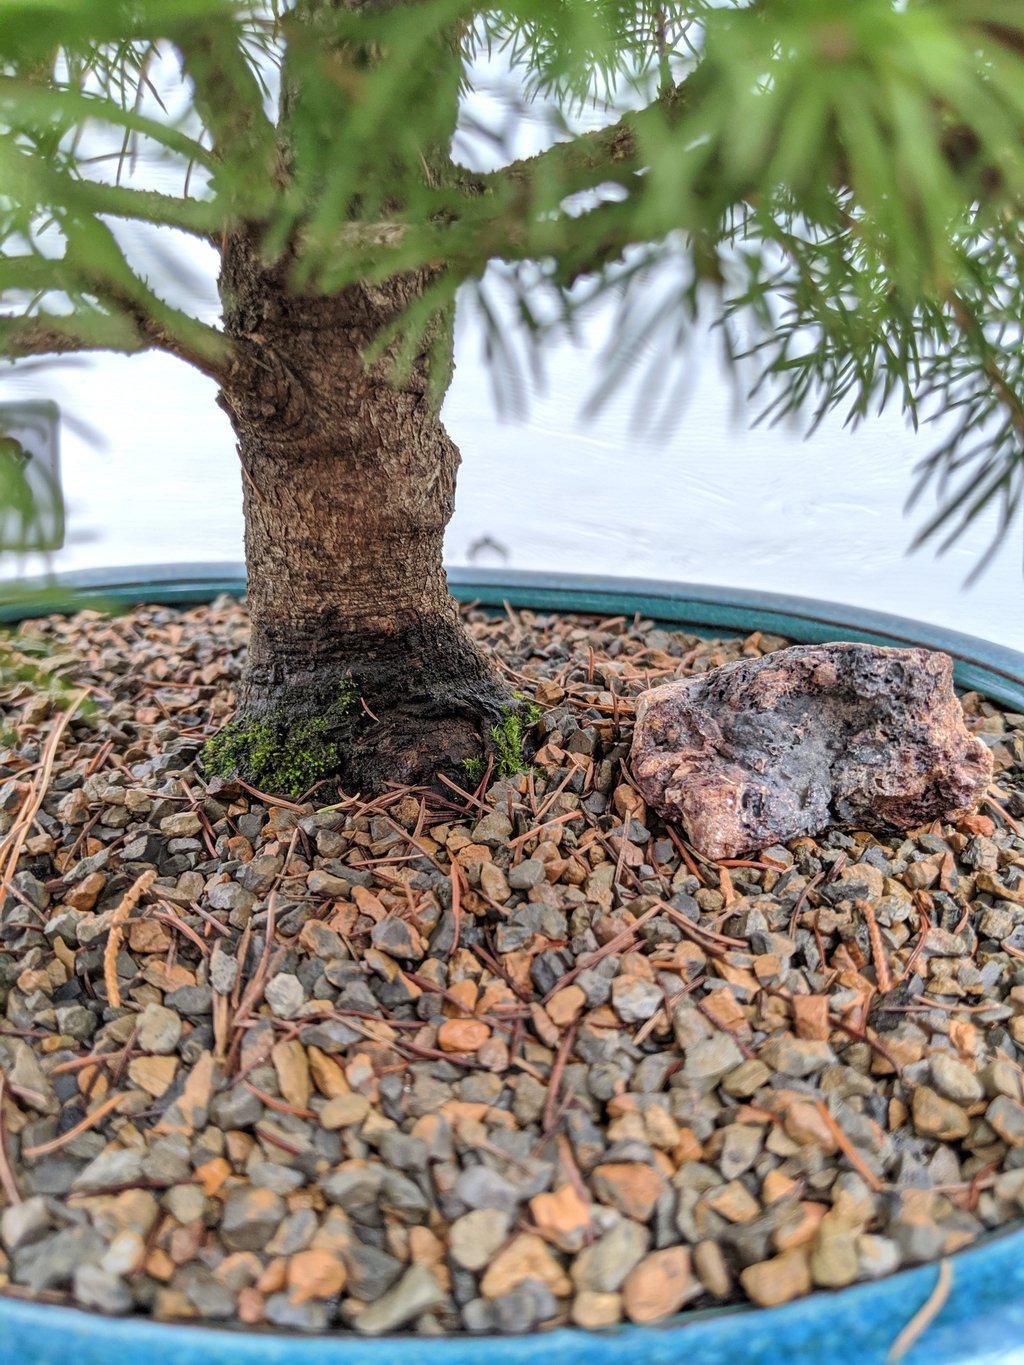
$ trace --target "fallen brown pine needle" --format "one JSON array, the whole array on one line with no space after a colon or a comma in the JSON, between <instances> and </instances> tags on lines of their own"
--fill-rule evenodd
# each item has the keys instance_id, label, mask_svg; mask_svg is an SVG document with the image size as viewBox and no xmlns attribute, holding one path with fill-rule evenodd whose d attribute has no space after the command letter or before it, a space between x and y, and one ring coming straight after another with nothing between
<instances>
[{"instance_id":1,"label":"fallen brown pine needle","mask_svg":"<svg viewBox=\"0 0 1024 1365\"><path fill-rule=\"evenodd\" d=\"M545 1134L550 1133L554 1125L558 1098L562 1078L576 1034L576 1024L569 1028L562 1040L550 1075L543 1113L542 1126Z\"/></svg>"},{"instance_id":2,"label":"fallen brown pine needle","mask_svg":"<svg viewBox=\"0 0 1024 1365\"><path fill-rule=\"evenodd\" d=\"M879 990L885 995L892 990L892 978L884 948L881 934L873 908L870 902L866 900L857 903L867 924L872 957L874 962Z\"/></svg>"},{"instance_id":3,"label":"fallen brown pine needle","mask_svg":"<svg viewBox=\"0 0 1024 1365\"><path fill-rule=\"evenodd\" d=\"M438 774L439 780L446 786L455 792L466 801L476 806L485 812L489 809L476 793L470 793L451 780L443 774Z\"/></svg>"},{"instance_id":4,"label":"fallen brown pine needle","mask_svg":"<svg viewBox=\"0 0 1024 1365\"><path fill-rule=\"evenodd\" d=\"M508 848L516 847L520 844L538 836L545 830L557 825L584 818L578 811L571 811L562 814L531 829L508 841Z\"/></svg>"},{"instance_id":5,"label":"fallen brown pine needle","mask_svg":"<svg viewBox=\"0 0 1024 1365\"><path fill-rule=\"evenodd\" d=\"M117 1051L93 1053L57 1064L48 1070L47 1074L50 1078L95 1066L98 1067L109 1061L115 1060L122 1055L123 1049Z\"/></svg>"},{"instance_id":6,"label":"fallen brown pine needle","mask_svg":"<svg viewBox=\"0 0 1024 1365\"><path fill-rule=\"evenodd\" d=\"M583 971L594 966L606 957L617 951L635 938L640 928L649 920L661 911L662 907L660 901L646 910L629 926L600 948L577 962L576 966L559 979L544 998L544 1004L555 994L573 981Z\"/></svg>"},{"instance_id":7,"label":"fallen brown pine needle","mask_svg":"<svg viewBox=\"0 0 1024 1365\"><path fill-rule=\"evenodd\" d=\"M262 803L297 813L303 813L304 809L302 805L269 794L262 791L240 778L236 778L237 784Z\"/></svg>"},{"instance_id":8,"label":"fallen brown pine needle","mask_svg":"<svg viewBox=\"0 0 1024 1365\"><path fill-rule=\"evenodd\" d=\"M1024 829L1004 808L1000 803L991 797L986 796L982 798L982 803L995 811L1008 826L1016 833L1020 836L1024 837Z\"/></svg>"},{"instance_id":9,"label":"fallen brown pine needle","mask_svg":"<svg viewBox=\"0 0 1024 1365\"><path fill-rule=\"evenodd\" d=\"M0 1071L0 1186L3 1190L6 1201L9 1205L21 1203L22 1198L11 1167L6 1147L6 1130L2 1107L6 1080L5 1075Z\"/></svg>"},{"instance_id":10,"label":"fallen brown pine needle","mask_svg":"<svg viewBox=\"0 0 1024 1365\"><path fill-rule=\"evenodd\" d=\"M32 1159L47 1155L61 1148L80 1135L94 1127L122 1103L125 1097L125 1092L119 1092L109 1096L77 1124L50 1141L23 1149L22 1157Z\"/></svg>"},{"instance_id":11,"label":"fallen brown pine needle","mask_svg":"<svg viewBox=\"0 0 1024 1365\"><path fill-rule=\"evenodd\" d=\"M936 1282L930 1295L898 1335L887 1356L887 1365L892 1365L901 1360L916 1343L942 1310L948 1298L953 1280L953 1267L950 1260L944 1258L940 1263Z\"/></svg>"},{"instance_id":12,"label":"fallen brown pine needle","mask_svg":"<svg viewBox=\"0 0 1024 1365\"><path fill-rule=\"evenodd\" d=\"M796 926L796 922L810 894L823 879L824 873L820 871L814 874L805 884L799 895L791 913L789 933L792 937Z\"/></svg>"},{"instance_id":13,"label":"fallen brown pine needle","mask_svg":"<svg viewBox=\"0 0 1024 1365\"><path fill-rule=\"evenodd\" d=\"M253 1085L248 1079L244 1079L242 1084L267 1107L305 1120L316 1120L316 1113L306 1108L295 1106L264 1091Z\"/></svg>"},{"instance_id":14,"label":"fallen brown pine needle","mask_svg":"<svg viewBox=\"0 0 1024 1365\"><path fill-rule=\"evenodd\" d=\"M865 1163L847 1135L828 1110L824 1102L818 1101L816 1106L837 1145L856 1170L873 1191L880 1192L883 1187L882 1181Z\"/></svg>"},{"instance_id":15,"label":"fallen brown pine needle","mask_svg":"<svg viewBox=\"0 0 1024 1365\"><path fill-rule=\"evenodd\" d=\"M461 935L461 870L454 858L451 863L451 908L454 926L452 944L449 955L453 957L458 948Z\"/></svg>"},{"instance_id":16,"label":"fallen brown pine needle","mask_svg":"<svg viewBox=\"0 0 1024 1365\"><path fill-rule=\"evenodd\" d=\"M104 978L110 1008L120 1008L122 1001L117 977L116 964L124 934L124 923L143 895L150 889L157 876L156 868L147 868L125 893L121 901L112 913L107 941L104 951L103 964Z\"/></svg>"},{"instance_id":17,"label":"fallen brown pine needle","mask_svg":"<svg viewBox=\"0 0 1024 1365\"><path fill-rule=\"evenodd\" d=\"M82 690L71 702L54 723L48 736L38 771L9 832L0 844L0 902L7 895L24 845L46 793L60 741L76 711L88 693Z\"/></svg>"}]
</instances>

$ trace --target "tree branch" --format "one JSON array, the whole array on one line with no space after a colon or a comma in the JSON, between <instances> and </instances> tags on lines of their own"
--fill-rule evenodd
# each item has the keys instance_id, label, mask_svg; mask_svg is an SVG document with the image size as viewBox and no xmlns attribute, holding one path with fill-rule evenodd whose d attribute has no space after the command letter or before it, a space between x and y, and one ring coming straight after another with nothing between
<instances>
[{"instance_id":1,"label":"tree branch","mask_svg":"<svg viewBox=\"0 0 1024 1365\"><path fill-rule=\"evenodd\" d=\"M66 315L43 313L19 317L0 317L0 354L10 359L102 351L131 355L153 350L161 350L187 362L220 384L225 377L226 343L222 334L211 328L204 329L221 343L222 356L218 361L213 358L211 344L199 349L149 316L111 313L97 308L83 308Z\"/></svg>"},{"instance_id":2,"label":"tree branch","mask_svg":"<svg viewBox=\"0 0 1024 1365\"><path fill-rule=\"evenodd\" d=\"M473 194L513 191L512 206L535 205L541 197L553 208L566 196L609 183L630 184L643 168L642 146L645 136L662 134L671 130L693 106L699 94L702 74L698 68L684 81L672 87L643 109L626 112L617 122L556 143L540 153L514 161L490 173L475 175L468 173L461 183Z\"/></svg>"},{"instance_id":3,"label":"tree branch","mask_svg":"<svg viewBox=\"0 0 1024 1365\"><path fill-rule=\"evenodd\" d=\"M94 214L135 220L158 226L173 227L207 240L225 226L226 216L215 200L186 199L151 191L83 179L73 181L69 191L76 209Z\"/></svg>"},{"instance_id":4,"label":"tree branch","mask_svg":"<svg viewBox=\"0 0 1024 1365\"><path fill-rule=\"evenodd\" d=\"M221 331L181 314L177 317L188 324L188 337L179 329L171 328L149 314L139 314L135 320L140 334L148 340L151 346L186 362L221 385L225 382L231 353L230 342Z\"/></svg>"},{"instance_id":5,"label":"tree branch","mask_svg":"<svg viewBox=\"0 0 1024 1365\"><path fill-rule=\"evenodd\" d=\"M19 157L24 168L23 184L19 186L19 198L25 203L31 194L37 208L51 209L54 205L76 214L103 215L171 227L208 239L224 226L226 213L216 200L187 199L153 190L140 189L79 177L40 162L27 152L19 152Z\"/></svg>"},{"instance_id":6,"label":"tree branch","mask_svg":"<svg viewBox=\"0 0 1024 1365\"><path fill-rule=\"evenodd\" d=\"M241 189L249 197L265 185L272 186L277 169L276 129L265 111L263 91L245 55L240 28L222 16L216 22L202 28L188 41L176 40L184 72L192 82L195 107L206 126L215 160L223 166L229 166ZM231 198L231 185L220 185L223 197Z\"/></svg>"},{"instance_id":7,"label":"tree branch","mask_svg":"<svg viewBox=\"0 0 1024 1365\"><path fill-rule=\"evenodd\" d=\"M84 295L110 307L79 306L70 314L31 315L1 318L0 353L23 355L87 349L106 349L130 353L155 348L169 352L222 383L231 349L224 334L167 304L132 272L109 232L103 243L108 248L106 261L93 258L87 270L67 257L50 258L39 255L0 256L0 295L14 291L39 295L62 293L78 306Z\"/></svg>"},{"instance_id":8,"label":"tree branch","mask_svg":"<svg viewBox=\"0 0 1024 1365\"><path fill-rule=\"evenodd\" d=\"M152 348L154 343L140 336L132 324L123 318L94 309L65 315L43 313L25 317L0 317L0 353L10 359L105 350L126 354L134 354Z\"/></svg>"},{"instance_id":9,"label":"tree branch","mask_svg":"<svg viewBox=\"0 0 1024 1365\"><path fill-rule=\"evenodd\" d=\"M139 333L154 345L186 361L219 382L225 379L225 365L230 355L230 342L220 330L201 322L164 301L132 269L113 233L104 224L94 223L93 232L99 229L101 251L95 257L95 275L83 277L86 292L94 291L101 300L108 301L133 322ZM69 232L68 249L73 251L74 243Z\"/></svg>"}]
</instances>

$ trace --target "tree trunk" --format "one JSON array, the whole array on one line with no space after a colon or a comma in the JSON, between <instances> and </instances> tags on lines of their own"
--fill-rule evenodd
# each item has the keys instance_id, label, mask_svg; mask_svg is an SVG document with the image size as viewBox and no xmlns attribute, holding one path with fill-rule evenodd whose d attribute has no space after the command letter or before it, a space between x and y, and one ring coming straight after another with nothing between
<instances>
[{"instance_id":1,"label":"tree trunk","mask_svg":"<svg viewBox=\"0 0 1024 1365\"><path fill-rule=\"evenodd\" d=\"M397 388L387 362L366 366L363 349L430 282L425 275L397 277L380 286L352 287L330 297L300 295L287 287L287 264L265 266L250 238L240 233L225 243L221 281L225 323L239 356L221 396L236 431L243 473L251 642L234 722L208 748L208 766L295 794L328 779L350 790L379 790L385 783L430 780L438 770L472 768L516 703L458 620L442 566L442 538L453 507L458 451L444 429L430 395L445 388L450 372L450 320L437 324L448 373L432 387L426 350Z\"/></svg>"}]
</instances>

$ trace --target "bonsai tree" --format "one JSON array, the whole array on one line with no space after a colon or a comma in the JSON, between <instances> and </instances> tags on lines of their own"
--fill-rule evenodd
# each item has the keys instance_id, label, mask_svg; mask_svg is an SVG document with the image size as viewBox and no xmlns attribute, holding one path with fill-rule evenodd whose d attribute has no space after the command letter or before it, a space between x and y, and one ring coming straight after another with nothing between
<instances>
[{"instance_id":1,"label":"bonsai tree","mask_svg":"<svg viewBox=\"0 0 1024 1365\"><path fill-rule=\"evenodd\" d=\"M1024 30L1018 5L981 0L506 0L5 0L0 21L1 352L11 358L90 351L166 351L213 377L236 433L243 474L251 643L235 719L208 748L207 765L279 790L301 791L327 776L366 790L496 758L514 766L528 715L491 663L461 629L442 571L442 538L452 510L459 455L438 414L452 371L452 320L458 290L476 293L495 366L508 356L508 300L531 347L607 292L619 310L600 391L643 363L642 400L677 406L661 357L711 318L733 363L766 395L768 414L820 416L842 406L853 420L894 401L914 420L938 412L946 418L939 447L922 466L920 485L941 491L920 538L948 535L995 504L1002 532L1022 505L1024 389L1021 198L1024 187ZM121 232L125 221L199 237L218 253L221 327L184 315L147 278L147 260ZM514 157L515 105L470 98L507 67L551 130L546 151ZM487 149L493 169L473 168L471 144ZM143 174L158 155L163 164L159 190Z\"/></svg>"}]
</instances>

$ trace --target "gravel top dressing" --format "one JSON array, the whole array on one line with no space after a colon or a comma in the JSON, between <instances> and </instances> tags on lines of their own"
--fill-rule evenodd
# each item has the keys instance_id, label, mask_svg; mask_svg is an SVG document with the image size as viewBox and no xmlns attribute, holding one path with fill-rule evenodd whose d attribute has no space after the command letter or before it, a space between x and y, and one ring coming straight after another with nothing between
<instances>
[{"instance_id":1,"label":"gravel top dressing","mask_svg":"<svg viewBox=\"0 0 1024 1365\"><path fill-rule=\"evenodd\" d=\"M718 863L699 857L642 802L627 770L635 699L645 687L784 646L775 636L715 642L634 620L467 612L470 625L541 711L530 770L500 779L475 773L437 793L399 789L373 801L314 792L305 803L272 800L231 780L204 781L198 750L229 716L248 631L244 607L226 598L192 611L146 608L109 620L94 613L23 624L14 642L61 683L75 711L18 682L2 695L12 739L0 775L0 1292L97 1311L313 1331L523 1332L555 1324L653 1323L688 1306L750 1301L767 1306L949 1255L1024 1211L1024 718L967 695L967 727L993 751L996 776L979 813L890 838L847 829Z\"/></svg>"}]
</instances>

